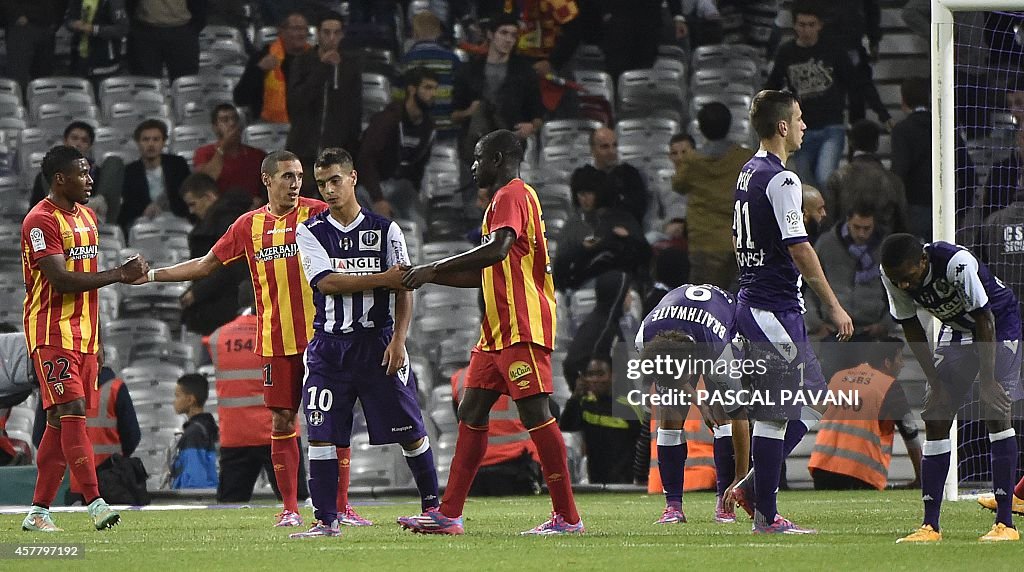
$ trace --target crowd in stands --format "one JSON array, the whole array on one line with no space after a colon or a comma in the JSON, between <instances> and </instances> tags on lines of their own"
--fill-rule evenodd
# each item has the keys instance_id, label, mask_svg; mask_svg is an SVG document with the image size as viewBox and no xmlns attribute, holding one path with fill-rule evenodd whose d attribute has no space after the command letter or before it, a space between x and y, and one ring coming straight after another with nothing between
<instances>
[{"instance_id":1,"label":"crowd in stands","mask_svg":"<svg viewBox=\"0 0 1024 572\"><path fill-rule=\"evenodd\" d=\"M892 231L931 237L932 185L930 92L927 77L907 77L898 88L902 102L884 101L871 74L883 39L879 1L796 0L789 4L735 0L675 0L407 1L7 0L0 9L7 43L4 76L17 83L0 84L0 110L11 109L10 122L1 123L0 181L11 181L24 212L3 211L12 224L48 192L35 155L61 140L89 156L95 182L92 203L120 247L146 252L150 261L202 257L240 214L267 202L259 165L268 151L285 147L300 157L305 173L302 195L317 197L312 161L322 147L344 147L355 157L363 206L402 221L412 249L478 237L481 208L471 176L472 147L482 135L496 129L512 129L528 148L522 177L536 189L545 211L554 280L561 304L555 358L562 429L581 432L593 484L647 481L649 427L611 415L612 346L631 342L640 318L669 290L688 281L735 289L736 269L732 243L733 194L739 170L757 148L747 115L750 97L762 88L787 89L799 95L807 130L790 167L823 197L822 205L804 205L822 266L862 340L882 340L894 332L878 277L879 244ZM155 313L194 337L226 332L249 305L236 294L250 282L245 266L236 263L171 294L180 298ZM963 137L957 154L958 206L978 206L991 225L1024 228L1019 187L1024 138L1017 130L1017 150L990 167L984 186ZM201 463L218 433L197 378L179 380L175 408L190 415L178 460ZM424 339L409 351L434 370L419 379L453 379L457 369L436 367L439 340ZM44 102L80 101L86 112L49 131ZM805 314L809 332L822 340L834 333L812 293ZM46 78L85 78L87 89L57 85L61 96L48 100ZM218 486L215 472L200 479L177 469L172 482ZM254 451L231 459L259 471L262 457ZM1009 280L1021 293L1020 263L1007 261ZM1024 92L1011 84L1005 106L1020 116L1014 97ZM515 450L506 461L528 467L529 452ZM995 247L1003 238L978 232L977 244ZM858 365L848 358L830 363L830 373ZM120 95L113 87L122 79L137 82ZM996 265L1004 254L994 249L981 255ZM906 7L906 25L916 30L912 2ZM133 439L122 432L124 455L131 455ZM226 423L219 379L219 423ZM221 427L222 448L236 434ZM213 359L198 352L193 367ZM130 347L119 365L132 364Z\"/></svg>"}]
</instances>

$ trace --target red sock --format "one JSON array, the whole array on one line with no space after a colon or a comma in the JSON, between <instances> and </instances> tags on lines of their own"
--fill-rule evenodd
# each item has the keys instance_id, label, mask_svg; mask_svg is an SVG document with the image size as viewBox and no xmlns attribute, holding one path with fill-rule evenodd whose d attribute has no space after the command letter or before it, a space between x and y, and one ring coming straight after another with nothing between
<instances>
[{"instance_id":1,"label":"red sock","mask_svg":"<svg viewBox=\"0 0 1024 572\"><path fill-rule=\"evenodd\" d=\"M1024 499L1024 477L1015 485L1014 494L1018 499Z\"/></svg>"},{"instance_id":2,"label":"red sock","mask_svg":"<svg viewBox=\"0 0 1024 572\"><path fill-rule=\"evenodd\" d=\"M66 463L61 445L61 429L47 424L37 452L37 476L33 501L34 505L47 507L51 505L62 482L66 468Z\"/></svg>"},{"instance_id":3,"label":"red sock","mask_svg":"<svg viewBox=\"0 0 1024 572\"><path fill-rule=\"evenodd\" d=\"M557 423L553 418L543 424L529 430L531 438L536 446L541 463L543 473L549 489L554 512L561 515L568 524L575 524L579 522L579 516L575 504L567 462L567 454L563 438Z\"/></svg>"},{"instance_id":4,"label":"red sock","mask_svg":"<svg viewBox=\"0 0 1024 572\"><path fill-rule=\"evenodd\" d=\"M350 447L336 447L339 467L339 480L337 496L337 508L338 512L344 512L349 503L348 498L348 493L350 482L350 463L351 451Z\"/></svg>"},{"instance_id":5,"label":"red sock","mask_svg":"<svg viewBox=\"0 0 1024 572\"><path fill-rule=\"evenodd\" d=\"M272 432L271 457L274 468L275 477L283 502L284 510L298 513L297 496L297 490L299 454L297 435L294 431L290 433L278 432Z\"/></svg>"},{"instance_id":6,"label":"red sock","mask_svg":"<svg viewBox=\"0 0 1024 572\"><path fill-rule=\"evenodd\" d=\"M86 504L89 504L100 496L99 492L92 448L86 429L86 420L85 416L66 415L61 417L61 444L64 456L74 478L77 482Z\"/></svg>"},{"instance_id":7,"label":"red sock","mask_svg":"<svg viewBox=\"0 0 1024 572\"><path fill-rule=\"evenodd\" d=\"M447 485L440 508L440 512L451 519L461 516L468 493L480 465L486 453L488 441L488 427L476 427L460 422L455 453L451 463Z\"/></svg>"}]
</instances>

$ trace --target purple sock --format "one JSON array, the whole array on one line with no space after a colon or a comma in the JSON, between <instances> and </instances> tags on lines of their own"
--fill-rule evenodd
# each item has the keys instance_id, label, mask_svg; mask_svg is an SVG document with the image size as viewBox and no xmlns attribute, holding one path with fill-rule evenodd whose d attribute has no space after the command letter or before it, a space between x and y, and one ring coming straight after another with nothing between
<instances>
[{"instance_id":1,"label":"purple sock","mask_svg":"<svg viewBox=\"0 0 1024 572\"><path fill-rule=\"evenodd\" d=\"M714 461L716 470L716 476L717 496L722 497L726 490L735 478L735 454L731 435L728 436L716 437L713 442Z\"/></svg>"},{"instance_id":2,"label":"purple sock","mask_svg":"<svg viewBox=\"0 0 1024 572\"><path fill-rule=\"evenodd\" d=\"M418 449L411 451L403 450L403 454L412 474L421 497L421 508L424 512L429 508L437 508L439 504L438 483L437 475L434 463L434 457L427 438L424 438L423 444Z\"/></svg>"},{"instance_id":3,"label":"purple sock","mask_svg":"<svg viewBox=\"0 0 1024 572\"><path fill-rule=\"evenodd\" d=\"M948 439L933 441L926 441L923 447L922 468L922 498L924 506L924 517L923 524L931 525L934 530L939 531L939 521L944 485L949 470L950 460L950 443Z\"/></svg>"},{"instance_id":4,"label":"purple sock","mask_svg":"<svg viewBox=\"0 0 1024 572\"><path fill-rule=\"evenodd\" d=\"M335 445L323 446L310 446L309 448L309 490L311 499L315 508L314 515L316 519L328 525L337 519L337 499L339 480L339 469Z\"/></svg>"},{"instance_id":5,"label":"purple sock","mask_svg":"<svg viewBox=\"0 0 1024 572\"><path fill-rule=\"evenodd\" d=\"M996 434L990 434L991 445L990 450L991 469L993 478L993 489L997 505L996 517L995 522L1004 524L1009 527L1013 527L1012 512L1012 493L1014 485L1015 467L1018 454L1018 448L1014 429L1010 429Z\"/></svg>"},{"instance_id":6,"label":"purple sock","mask_svg":"<svg viewBox=\"0 0 1024 572\"><path fill-rule=\"evenodd\" d=\"M756 470L754 476L754 489L756 506L755 517L755 524L768 525L774 522L777 512L777 492L779 485L781 469L784 458L784 442L781 434L776 437L760 435L758 429L759 422L755 422L755 430L751 448L754 466ZM765 432L771 432L770 428Z\"/></svg>"},{"instance_id":7,"label":"purple sock","mask_svg":"<svg viewBox=\"0 0 1024 572\"><path fill-rule=\"evenodd\" d=\"M673 505L681 509L684 483L685 464L688 454L688 448L682 436L683 430L666 430L658 429L657 442L658 468L665 494L667 505Z\"/></svg>"}]
</instances>

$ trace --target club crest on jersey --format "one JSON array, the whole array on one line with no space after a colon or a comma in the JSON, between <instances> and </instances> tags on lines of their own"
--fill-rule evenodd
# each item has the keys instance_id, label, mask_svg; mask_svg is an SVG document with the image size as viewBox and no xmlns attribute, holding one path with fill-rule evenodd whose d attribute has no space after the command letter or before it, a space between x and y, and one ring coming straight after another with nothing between
<instances>
[{"instance_id":1,"label":"club crest on jersey","mask_svg":"<svg viewBox=\"0 0 1024 572\"><path fill-rule=\"evenodd\" d=\"M311 426L321 426L324 422L324 416L322 412L318 410L314 410L308 414L308 421Z\"/></svg>"},{"instance_id":2,"label":"club crest on jersey","mask_svg":"<svg viewBox=\"0 0 1024 572\"><path fill-rule=\"evenodd\" d=\"M339 240L339 247L343 250L350 250L353 245L352 239L348 237L344 237Z\"/></svg>"},{"instance_id":3,"label":"club crest on jersey","mask_svg":"<svg viewBox=\"0 0 1024 572\"><path fill-rule=\"evenodd\" d=\"M64 392L64 385L62 382L58 381L53 383L53 388L56 393L60 396L63 396Z\"/></svg>"},{"instance_id":4,"label":"club crest on jersey","mask_svg":"<svg viewBox=\"0 0 1024 572\"><path fill-rule=\"evenodd\" d=\"M359 231L359 251L379 251L381 248L381 232L378 228L373 230Z\"/></svg>"},{"instance_id":5,"label":"club crest on jersey","mask_svg":"<svg viewBox=\"0 0 1024 572\"><path fill-rule=\"evenodd\" d=\"M46 249L46 244L43 232L41 228L35 227L30 230L29 237L32 248L35 253Z\"/></svg>"},{"instance_id":6,"label":"club crest on jersey","mask_svg":"<svg viewBox=\"0 0 1024 572\"><path fill-rule=\"evenodd\" d=\"M523 389L529 385L530 381L528 380L516 381L534 372L533 371L532 367L524 361L514 361L509 367L508 373L510 381L517 382L517 386Z\"/></svg>"}]
</instances>

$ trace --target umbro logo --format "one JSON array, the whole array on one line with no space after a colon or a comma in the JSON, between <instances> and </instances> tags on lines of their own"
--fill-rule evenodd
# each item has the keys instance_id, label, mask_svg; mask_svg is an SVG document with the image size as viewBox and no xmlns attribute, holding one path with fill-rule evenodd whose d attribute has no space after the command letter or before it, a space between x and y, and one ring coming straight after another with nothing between
<instances>
[{"instance_id":1,"label":"umbro logo","mask_svg":"<svg viewBox=\"0 0 1024 572\"><path fill-rule=\"evenodd\" d=\"M781 186L786 186L795 185L795 183L792 178L787 178L782 184Z\"/></svg>"}]
</instances>

